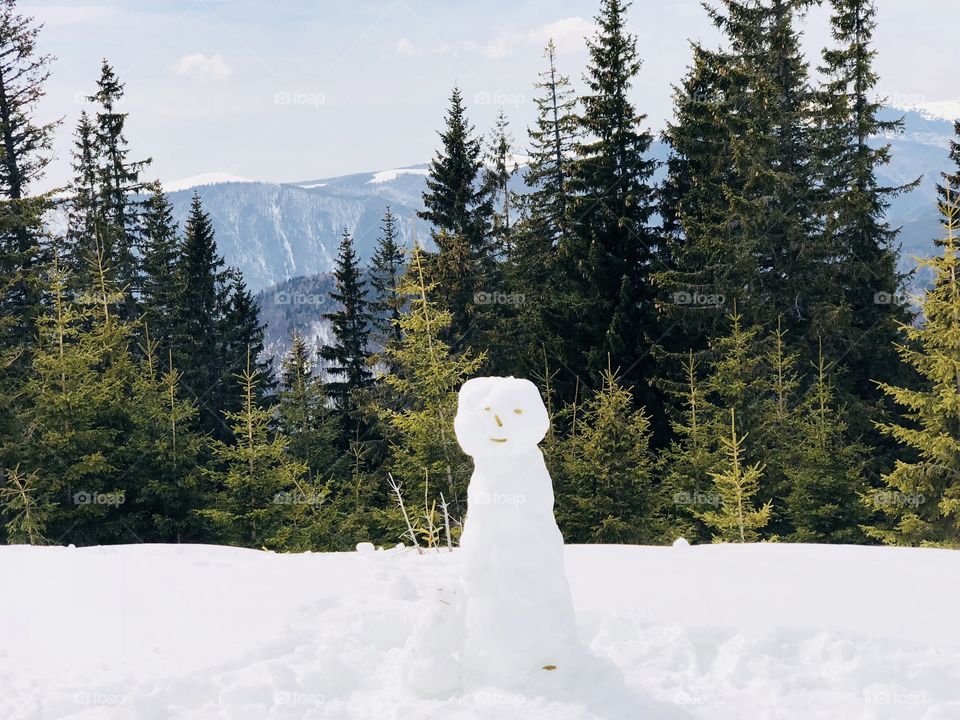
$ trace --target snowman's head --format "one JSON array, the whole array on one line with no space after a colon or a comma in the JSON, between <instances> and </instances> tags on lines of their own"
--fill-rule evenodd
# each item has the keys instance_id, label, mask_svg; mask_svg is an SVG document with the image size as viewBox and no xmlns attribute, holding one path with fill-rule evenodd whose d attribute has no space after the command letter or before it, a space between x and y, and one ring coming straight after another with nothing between
<instances>
[{"instance_id":1,"label":"snowman's head","mask_svg":"<svg viewBox=\"0 0 960 720\"><path fill-rule=\"evenodd\" d=\"M464 452L473 457L517 454L535 447L544 437L549 427L548 414L538 390L534 384L527 380L510 377L484 377L468 380L459 391L458 409L454 424L457 438Z\"/></svg>"}]
</instances>

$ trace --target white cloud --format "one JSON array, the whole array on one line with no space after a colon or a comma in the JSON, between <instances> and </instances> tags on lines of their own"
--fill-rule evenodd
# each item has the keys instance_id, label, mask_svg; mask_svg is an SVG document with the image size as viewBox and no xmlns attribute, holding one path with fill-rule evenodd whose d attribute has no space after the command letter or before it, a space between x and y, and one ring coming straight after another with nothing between
<instances>
[{"instance_id":1,"label":"white cloud","mask_svg":"<svg viewBox=\"0 0 960 720\"><path fill-rule=\"evenodd\" d=\"M95 22L101 23L120 14L119 10L115 7L103 5L70 6L62 5L48 5L31 8L26 13L46 25L74 25Z\"/></svg>"},{"instance_id":2,"label":"white cloud","mask_svg":"<svg viewBox=\"0 0 960 720\"><path fill-rule=\"evenodd\" d=\"M446 43L428 44L418 44L406 38L401 38L397 43L395 52L402 57L425 57L446 54L478 54L490 59L500 59L510 56L517 47L526 46L544 47L549 39L553 39L559 53L564 54L577 52L583 49L585 37L593 34L595 27L590 21L578 16L574 16L555 21L529 31L508 30L502 31L487 42L465 41L455 44Z\"/></svg>"},{"instance_id":3,"label":"white cloud","mask_svg":"<svg viewBox=\"0 0 960 720\"><path fill-rule=\"evenodd\" d=\"M174 67L175 72L179 75L190 77L195 79L219 81L229 77L233 71L221 55L217 54L208 56L202 53L187 54L180 58Z\"/></svg>"},{"instance_id":4,"label":"white cloud","mask_svg":"<svg viewBox=\"0 0 960 720\"><path fill-rule=\"evenodd\" d=\"M580 51L584 46L584 38L594 35L595 27L593 23L579 16L566 18L550 23L528 33L527 37L528 41L536 45L545 46L548 40L552 38L558 52L562 54Z\"/></svg>"}]
</instances>

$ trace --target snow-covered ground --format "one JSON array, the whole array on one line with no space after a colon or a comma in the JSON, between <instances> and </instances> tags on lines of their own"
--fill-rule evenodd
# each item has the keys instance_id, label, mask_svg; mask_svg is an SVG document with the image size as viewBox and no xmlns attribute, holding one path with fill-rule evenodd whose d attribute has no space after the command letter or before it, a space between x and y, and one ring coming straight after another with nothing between
<instances>
[{"instance_id":1,"label":"snow-covered ground","mask_svg":"<svg viewBox=\"0 0 960 720\"><path fill-rule=\"evenodd\" d=\"M331 554L282 555L213 546L124 546L81 549L0 547L0 718L12 720L153 720L392 719L543 719L592 718L767 720L957 720L960 716L960 553L950 551L770 544L679 547L567 546L566 559L581 635L596 654L609 658L623 676L609 673L602 686L566 677L548 697L487 688L440 701L411 696L401 681L406 639L436 587L450 584L459 571L457 552L420 556L408 549Z\"/></svg>"}]
</instances>

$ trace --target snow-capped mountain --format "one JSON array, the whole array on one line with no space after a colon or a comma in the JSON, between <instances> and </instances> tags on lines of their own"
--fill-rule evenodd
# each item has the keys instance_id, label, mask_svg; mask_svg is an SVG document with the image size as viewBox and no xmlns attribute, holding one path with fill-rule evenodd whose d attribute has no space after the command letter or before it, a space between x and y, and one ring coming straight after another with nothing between
<instances>
[{"instance_id":1,"label":"snow-capped mountain","mask_svg":"<svg viewBox=\"0 0 960 720\"><path fill-rule=\"evenodd\" d=\"M404 243L409 245L416 230L416 211L422 207L421 194L425 186L426 164L344 176L280 184L257 182L236 176L214 173L170 184L168 191L178 221L183 225L188 214L193 193L198 193L213 223L219 248L228 263L241 269L250 288L257 291L290 278L327 272L332 269L343 230L351 232L358 254L365 259L372 255L385 207L390 204L399 221L399 232Z\"/></svg>"}]
</instances>

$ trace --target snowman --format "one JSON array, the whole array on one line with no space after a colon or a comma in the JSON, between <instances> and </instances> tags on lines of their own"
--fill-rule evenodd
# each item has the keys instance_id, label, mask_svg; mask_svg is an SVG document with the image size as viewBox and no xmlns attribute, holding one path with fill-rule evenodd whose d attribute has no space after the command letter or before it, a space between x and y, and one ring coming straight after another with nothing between
<instances>
[{"instance_id":1,"label":"snowman","mask_svg":"<svg viewBox=\"0 0 960 720\"><path fill-rule=\"evenodd\" d=\"M549 417L537 388L527 379L488 377L468 380L461 388L454 429L461 448L474 459L475 468L468 487L468 508L460 543L462 555L462 583L461 610L463 626L461 664L463 683L512 687L535 684L546 675L558 682L570 676L580 648L568 582L564 572L563 539L553 514L554 498L551 478L538 445L549 428Z\"/></svg>"}]
</instances>

